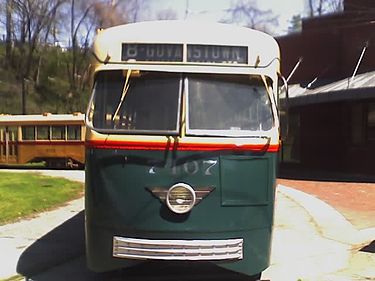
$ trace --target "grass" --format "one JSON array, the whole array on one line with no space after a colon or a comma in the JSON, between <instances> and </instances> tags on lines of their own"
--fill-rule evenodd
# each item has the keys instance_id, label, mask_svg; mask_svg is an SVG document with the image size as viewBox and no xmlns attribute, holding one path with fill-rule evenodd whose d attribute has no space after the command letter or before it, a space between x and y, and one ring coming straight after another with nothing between
<instances>
[{"instance_id":1,"label":"grass","mask_svg":"<svg viewBox=\"0 0 375 281\"><path fill-rule=\"evenodd\" d=\"M54 178L33 173L22 173L0 172L0 225L16 221L22 218L30 217L38 213L55 208L62 205L66 202L73 199L78 198L83 195L83 184L60 178Z\"/></svg>"},{"instance_id":2,"label":"grass","mask_svg":"<svg viewBox=\"0 0 375 281\"><path fill-rule=\"evenodd\" d=\"M5 279L1 279L0 281L19 281L23 280L21 281L25 280L25 277L24 277L20 275L16 275L14 276L13 276L9 278Z\"/></svg>"},{"instance_id":3,"label":"grass","mask_svg":"<svg viewBox=\"0 0 375 281\"><path fill-rule=\"evenodd\" d=\"M32 163L18 164L1 164L0 167L3 168L15 168L24 169L22 168L33 169L44 168L46 167L46 163L44 162L30 162Z\"/></svg>"}]
</instances>

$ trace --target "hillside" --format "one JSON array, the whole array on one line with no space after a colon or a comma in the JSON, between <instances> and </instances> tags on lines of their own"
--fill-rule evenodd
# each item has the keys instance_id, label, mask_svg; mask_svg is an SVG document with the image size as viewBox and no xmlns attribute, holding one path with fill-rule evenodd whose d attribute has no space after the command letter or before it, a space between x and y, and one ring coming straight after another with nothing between
<instances>
[{"instance_id":1,"label":"hillside","mask_svg":"<svg viewBox=\"0 0 375 281\"><path fill-rule=\"evenodd\" d=\"M45 46L39 48L33 55L30 74L24 79L25 93L25 104L26 114L36 114L45 112L58 113L85 112L90 92L89 71L89 60L87 54L80 52L78 59L76 57L76 71L73 79L72 70L71 50L63 50L58 47ZM8 65L6 62L5 45L0 42L0 114L22 114L22 74L25 67L25 61L26 55L18 48L14 47Z\"/></svg>"}]
</instances>

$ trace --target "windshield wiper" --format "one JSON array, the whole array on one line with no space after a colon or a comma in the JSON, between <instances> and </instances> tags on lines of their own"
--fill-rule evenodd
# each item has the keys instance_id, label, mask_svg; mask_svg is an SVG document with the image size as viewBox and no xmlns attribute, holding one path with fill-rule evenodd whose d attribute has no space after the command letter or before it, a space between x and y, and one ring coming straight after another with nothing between
<instances>
[{"instance_id":1,"label":"windshield wiper","mask_svg":"<svg viewBox=\"0 0 375 281\"><path fill-rule=\"evenodd\" d=\"M121 98L115 111L113 115L112 122L114 122L117 116L125 98L128 91L130 85L129 82L130 76L132 71L130 70L128 70L127 73L126 78L122 91Z\"/></svg>"}]
</instances>

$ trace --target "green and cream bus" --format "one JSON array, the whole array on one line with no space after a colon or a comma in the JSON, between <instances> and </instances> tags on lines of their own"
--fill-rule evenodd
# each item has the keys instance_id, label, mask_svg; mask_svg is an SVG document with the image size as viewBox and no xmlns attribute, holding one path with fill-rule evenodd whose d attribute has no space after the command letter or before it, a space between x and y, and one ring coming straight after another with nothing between
<instances>
[{"instance_id":1,"label":"green and cream bus","mask_svg":"<svg viewBox=\"0 0 375 281\"><path fill-rule=\"evenodd\" d=\"M273 223L276 169L280 144L278 107L279 71L280 67L279 48L275 40L267 34L246 28L222 24L175 21L161 21L130 24L99 30L94 42L95 69L93 90L86 117L86 243L88 264L91 269L101 272L128 267L147 261L165 261L197 263L212 263L229 270L242 273L256 280L269 264Z\"/></svg>"}]
</instances>

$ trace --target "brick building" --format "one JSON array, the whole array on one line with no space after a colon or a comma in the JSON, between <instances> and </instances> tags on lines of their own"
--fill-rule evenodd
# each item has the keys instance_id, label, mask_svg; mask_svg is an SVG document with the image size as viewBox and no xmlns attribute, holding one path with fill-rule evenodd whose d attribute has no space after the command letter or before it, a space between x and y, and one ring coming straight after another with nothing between
<instances>
[{"instance_id":1,"label":"brick building","mask_svg":"<svg viewBox=\"0 0 375 281\"><path fill-rule=\"evenodd\" d=\"M290 79L289 120L289 132L288 137L284 143L282 154L282 164L290 163L310 169L326 170L351 173L375 174L375 114L375 0L344 0L344 12L314 18L304 19L302 25L302 32L277 38L280 45L282 58L282 71L285 76L292 72L300 57L302 61Z\"/></svg>"}]
</instances>

